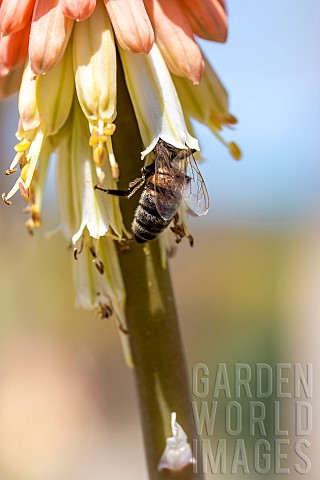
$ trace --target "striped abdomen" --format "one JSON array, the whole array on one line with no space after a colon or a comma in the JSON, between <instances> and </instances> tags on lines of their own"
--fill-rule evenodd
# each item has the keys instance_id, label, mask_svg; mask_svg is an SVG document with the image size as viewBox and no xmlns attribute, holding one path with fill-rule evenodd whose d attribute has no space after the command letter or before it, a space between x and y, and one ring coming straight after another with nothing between
<instances>
[{"instance_id":1,"label":"striped abdomen","mask_svg":"<svg viewBox=\"0 0 320 480\"><path fill-rule=\"evenodd\" d=\"M184 174L174 176L174 185L172 182L173 177L171 173L163 169L152 176L144 189L139 201L139 204L136 210L132 224L132 231L138 243L143 243L147 241L155 239L170 223L176 213L181 201L181 193L185 180ZM165 212L166 220L162 218L156 206L155 199L155 188L157 191L157 203L161 212Z\"/></svg>"},{"instance_id":2,"label":"striped abdomen","mask_svg":"<svg viewBox=\"0 0 320 480\"><path fill-rule=\"evenodd\" d=\"M153 175L144 189L141 195L138 206L135 212L132 224L132 231L138 243L143 243L147 241L155 239L169 224L172 220L164 220L160 215L156 207L155 200L154 184L153 182L155 175Z\"/></svg>"}]
</instances>

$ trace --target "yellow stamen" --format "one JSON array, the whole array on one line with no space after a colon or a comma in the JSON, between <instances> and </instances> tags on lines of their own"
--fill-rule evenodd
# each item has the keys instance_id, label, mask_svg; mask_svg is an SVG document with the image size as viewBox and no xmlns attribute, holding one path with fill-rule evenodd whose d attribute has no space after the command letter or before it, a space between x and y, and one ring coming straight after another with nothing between
<instances>
[{"instance_id":1,"label":"yellow stamen","mask_svg":"<svg viewBox=\"0 0 320 480\"><path fill-rule=\"evenodd\" d=\"M8 175L10 175L14 173L19 169L15 168L12 168L14 169L10 169L6 170L5 174Z\"/></svg>"},{"instance_id":2,"label":"yellow stamen","mask_svg":"<svg viewBox=\"0 0 320 480\"><path fill-rule=\"evenodd\" d=\"M104 145L99 144L95 146L93 150L93 157L95 165L96 165L99 167L103 166L103 165L107 159L108 155L107 151Z\"/></svg>"},{"instance_id":3,"label":"yellow stamen","mask_svg":"<svg viewBox=\"0 0 320 480\"><path fill-rule=\"evenodd\" d=\"M104 128L103 133L106 135L113 135L113 133L114 133L116 129L116 125L112 123L108 123L106 127Z\"/></svg>"},{"instance_id":4,"label":"yellow stamen","mask_svg":"<svg viewBox=\"0 0 320 480\"><path fill-rule=\"evenodd\" d=\"M25 184L27 176L27 175L29 168L29 163L26 163L23 167L21 171L21 176L20 174L21 179Z\"/></svg>"},{"instance_id":5,"label":"yellow stamen","mask_svg":"<svg viewBox=\"0 0 320 480\"><path fill-rule=\"evenodd\" d=\"M214 127L211 123L209 126L214 134L221 142L221 143L227 147L232 157L236 160L240 160L242 156L241 150L240 149L235 142L227 142Z\"/></svg>"},{"instance_id":6,"label":"yellow stamen","mask_svg":"<svg viewBox=\"0 0 320 480\"><path fill-rule=\"evenodd\" d=\"M31 210L31 215L34 226L34 227L39 228L41 225L41 217L40 213L38 209L35 205L32 205Z\"/></svg>"},{"instance_id":7,"label":"yellow stamen","mask_svg":"<svg viewBox=\"0 0 320 480\"><path fill-rule=\"evenodd\" d=\"M8 200L7 201L6 195L4 192L2 195L2 199L5 204L9 206L12 205L12 202Z\"/></svg>"},{"instance_id":8,"label":"yellow stamen","mask_svg":"<svg viewBox=\"0 0 320 480\"><path fill-rule=\"evenodd\" d=\"M24 138L17 144L16 144L14 148L16 152L25 152L30 146L31 142L25 138Z\"/></svg>"},{"instance_id":9,"label":"yellow stamen","mask_svg":"<svg viewBox=\"0 0 320 480\"><path fill-rule=\"evenodd\" d=\"M242 153L240 149L236 143L232 142L230 142L229 145L229 150L232 156L235 160L240 160L242 156Z\"/></svg>"}]
</instances>

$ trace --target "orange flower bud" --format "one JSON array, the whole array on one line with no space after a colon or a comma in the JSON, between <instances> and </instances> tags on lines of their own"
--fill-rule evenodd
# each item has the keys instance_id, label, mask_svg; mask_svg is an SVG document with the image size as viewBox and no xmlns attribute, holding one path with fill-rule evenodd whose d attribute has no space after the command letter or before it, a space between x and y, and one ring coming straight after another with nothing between
<instances>
[{"instance_id":1,"label":"orange flower bud","mask_svg":"<svg viewBox=\"0 0 320 480\"><path fill-rule=\"evenodd\" d=\"M88 18L93 12L95 8L96 4L96 0L60 0L60 8L63 14L63 15L76 21L82 21Z\"/></svg>"},{"instance_id":2,"label":"orange flower bud","mask_svg":"<svg viewBox=\"0 0 320 480\"><path fill-rule=\"evenodd\" d=\"M30 27L29 22L23 29L9 35L0 38L0 75L2 76L7 74L11 70L17 67L25 62L27 56L28 50L29 35Z\"/></svg>"},{"instance_id":3,"label":"orange flower bud","mask_svg":"<svg viewBox=\"0 0 320 480\"><path fill-rule=\"evenodd\" d=\"M196 35L202 38L219 42L225 42L227 38L228 28L228 19L223 0L178 0L184 9L193 31Z\"/></svg>"},{"instance_id":4,"label":"orange flower bud","mask_svg":"<svg viewBox=\"0 0 320 480\"><path fill-rule=\"evenodd\" d=\"M115 34L120 45L125 50L129 50L138 53L149 53L152 47L154 40L154 35L153 30L142 0L104 0Z\"/></svg>"},{"instance_id":5,"label":"orange flower bud","mask_svg":"<svg viewBox=\"0 0 320 480\"><path fill-rule=\"evenodd\" d=\"M194 84L199 84L204 64L201 52L197 44L194 39L192 30L181 8L176 0L161 0L161 3L157 0L145 0L145 4L149 17L154 28L157 44L171 72L179 76L185 76L191 80Z\"/></svg>"},{"instance_id":6,"label":"orange flower bud","mask_svg":"<svg viewBox=\"0 0 320 480\"><path fill-rule=\"evenodd\" d=\"M0 28L2 35L8 35L23 29L29 21L31 17L35 2L35 0L3 0L0 9Z\"/></svg>"},{"instance_id":7,"label":"orange flower bud","mask_svg":"<svg viewBox=\"0 0 320 480\"><path fill-rule=\"evenodd\" d=\"M31 26L29 46L29 54L31 69L35 75L43 74L47 72L57 64L63 56L71 34L73 26L73 20L65 17L60 9L59 0L54 0L50 2L46 2L41 0L36 0Z\"/></svg>"}]
</instances>

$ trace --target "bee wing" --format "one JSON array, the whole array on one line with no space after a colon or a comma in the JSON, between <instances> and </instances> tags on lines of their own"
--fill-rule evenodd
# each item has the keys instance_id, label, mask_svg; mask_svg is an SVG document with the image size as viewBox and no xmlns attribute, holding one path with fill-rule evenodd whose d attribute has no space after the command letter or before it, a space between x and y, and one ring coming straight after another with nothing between
<instances>
[{"instance_id":1,"label":"bee wing","mask_svg":"<svg viewBox=\"0 0 320 480\"><path fill-rule=\"evenodd\" d=\"M200 216L206 214L209 208L209 197L207 189L204 181L199 169L196 161L190 150L187 157L187 173L186 171L187 178L186 185L184 191L184 198L189 207L195 214Z\"/></svg>"},{"instance_id":2,"label":"bee wing","mask_svg":"<svg viewBox=\"0 0 320 480\"><path fill-rule=\"evenodd\" d=\"M187 182L186 171L186 162L179 159L172 159L169 154L165 149L161 149L161 152L159 152L155 161L155 170L154 183L155 201L158 212L164 220L171 220L177 211L182 200L184 190Z\"/></svg>"}]
</instances>

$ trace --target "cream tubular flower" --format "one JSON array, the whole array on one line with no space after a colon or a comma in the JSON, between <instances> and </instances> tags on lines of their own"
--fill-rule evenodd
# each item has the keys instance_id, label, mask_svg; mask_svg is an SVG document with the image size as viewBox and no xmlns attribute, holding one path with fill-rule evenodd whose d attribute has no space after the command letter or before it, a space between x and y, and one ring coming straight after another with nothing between
<instances>
[{"instance_id":1,"label":"cream tubular flower","mask_svg":"<svg viewBox=\"0 0 320 480\"><path fill-rule=\"evenodd\" d=\"M174 76L172 77L185 113L189 116L209 127L215 135L229 150L232 156L238 160L241 158L241 152L237 145L233 142L228 142L221 136L220 132L224 126L231 126L237 123L237 119L229 112L229 103L228 94L225 88L209 62L206 59L204 72L201 81L199 85L193 85L185 79Z\"/></svg>"},{"instance_id":2,"label":"cream tubular flower","mask_svg":"<svg viewBox=\"0 0 320 480\"><path fill-rule=\"evenodd\" d=\"M149 55L136 55L119 48L125 75L126 81L139 126L140 132L145 149L141 154L143 158L152 151L160 138L166 142L180 149L185 149L186 146L193 150L199 150L199 145L197 140L188 133L179 99L169 72L164 60L157 46L158 45L154 45Z\"/></svg>"},{"instance_id":3,"label":"cream tubular flower","mask_svg":"<svg viewBox=\"0 0 320 480\"><path fill-rule=\"evenodd\" d=\"M83 112L88 120L91 134L90 144L93 148L93 157L97 167L102 167L108 157L112 168L114 179L118 179L118 167L113 154L111 136L115 130L115 125L112 123L116 116L116 48L111 25L102 2L98 2L95 11L87 21L77 24L74 29L73 58L77 95ZM103 186L104 176L100 171L99 182Z\"/></svg>"},{"instance_id":4,"label":"cream tubular flower","mask_svg":"<svg viewBox=\"0 0 320 480\"><path fill-rule=\"evenodd\" d=\"M106 234L110 228L121 239L123 230L122 219L117 200L109 196L100 195L94 188L98 180L95 166L92 160L92 152L87 140L89 135L89 130L85 119L76 100L73 107L72 135L64 140L58 151L58 187L59 191L62 229L67 237L75 246L86 231L93 238L98 239ZM108 178L112 177L109 170Z\"/></svg>"},{"instance_id":5,"label":"cream tubular flower","mask_svg":"<svg viewBox=\"0 0 320 480\"><path fill-rule=\"evenodd\" d=\"M7 195L3 195L4 202L8 203L10 198L20 189L24 198L29 202L29 188L32 182L33 176L44 142L47 136L54 135L60 130L68 118L72 102L74 87L72 73L71 51L68 49L62 62L57 67L44 77L39 77L35 80L32 79L31 68L27 63L24 73L21 86L19 99L20 125L17 135L20 141L15 148L17 153L9 168L10 173L14 173L16 165L20 163L21 171L20 175L15 184ZM46 94L50 90L50 95Z\"/></svg>"}]
</instances>

